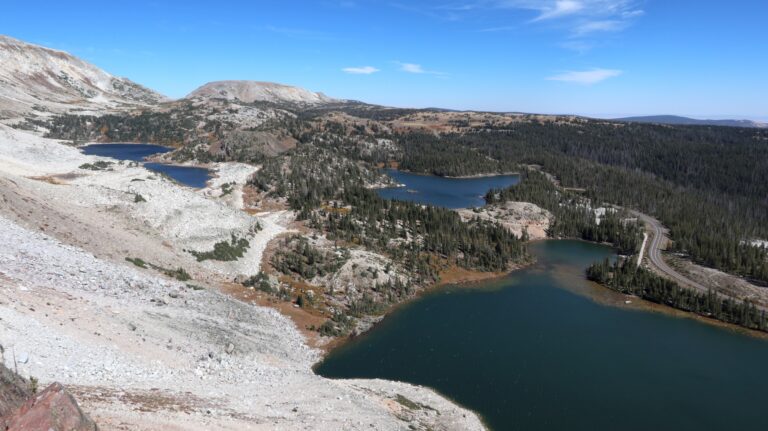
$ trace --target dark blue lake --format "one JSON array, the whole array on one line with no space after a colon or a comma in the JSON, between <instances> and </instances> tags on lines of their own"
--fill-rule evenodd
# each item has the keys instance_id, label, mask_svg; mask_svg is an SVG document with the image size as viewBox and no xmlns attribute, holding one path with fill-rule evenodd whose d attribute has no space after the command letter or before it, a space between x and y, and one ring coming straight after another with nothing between
<instances>
[{"instance_id":1,"label":"dark blue lake","mask_svg":"<svg viewBox=\"0 0 768 431\"><path fill-rule=\"evenodd\" d=\"M123 160L141 162L148 156L161 153L170 152L172 148L163 146L148 144L120 143L113 144L92 144L81 147L81 151L87 155L93 155L113 158L119 160ZM210 171L204 168L172 165L157 163L143 163L147 169L167 175L179 183L196 188L203 188L211 177Z\"/></svg>"},{"instance_id":2,"label":"dark blue lake","mask_svg":"<svg viewBox=\"0 0 768 431\"><path fill-rule=\"evenodd\" d=\"M542 241L529 246L539 261L532 267L518 271L505 278L468 287L452 286L441 288L395 310L369 332L331 352L315 370L322 376L337 378L380 378L407 382L431 387L466 407L478 412L492 430L735 430L764 429L768 423L768 342L692 319L678 318L662 313L632 310L599 303L586 294L595 290L612 293L585 280L584 270L590 263L614 254L608 247L577 241Z\"/></svg>"},{"instance_id":3,"label":"dark blue lake","mask_svg":"<svg viewBox=\"0 0 768 431\"><path fill-rule=\"evenodd\" d=\"M147 169L167 175L179 183L195 188L205 188L207 181L211 179L211 175L209 170L205 168L173 165L155 163L145 163L144 165Z\"/></svg>"},{"instance_id":4,"label":"dark blue lake","mask_svg":"<svg viewBox=\"0 0 768 431\"><path fill-rule=\"evenodd\" d=\"M538 263L501 279L472 285L443 287L398 308L370 331L331 352L315 370L323 376L341 378L383 378L428 386L480 414L492 430L707 430L764 428L768 422L768 342L731 330L665 314L614 306L624 302L625 297L586 281L584 271L589 264L615 254L611 248L579 241L543 241L529 246ZM517 176L462 179L450 179L387 171L406 188L380 190L381 196L453 208L483 205L481 196L489 189L517 184ZM597 297L610 299L608 306L593 299Z\"/></svg>"},{"instance_id":5,"label":"dark blue lake","mask_svg":"<svg viewBox=\"0 0 768 431\"><path fill-rule=\"evenodd\" d=\"M447 178L409 173L396 170L388 169L387 174L400 184L405 184L405 187L379 189L378 193L383 198L409 201L451 208L464 208L482 206L486 203L483 197L491 188L502 188L519 183L519 175L503 175L486 177L466 178Z\"/></svg>"}]
</instances>

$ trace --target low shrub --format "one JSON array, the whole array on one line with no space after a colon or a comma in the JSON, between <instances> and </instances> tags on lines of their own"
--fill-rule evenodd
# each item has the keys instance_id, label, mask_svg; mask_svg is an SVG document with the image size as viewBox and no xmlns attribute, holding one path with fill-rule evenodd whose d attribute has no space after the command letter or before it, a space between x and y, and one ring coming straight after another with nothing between
<instances>
[{"instance_id":1,"label":"low shrub","mask_svg":"<svg viewBox=\"0 0 768 431\"><path fill-rule=\"evenodd\" d=\"M100 161L102 160L91 163L86 163L79 166L80 169L92 170L96 171L109 169L114 163L107 161Z\"/></svg>"},{"instance_id":2,"label":"low shrub","mask_svg":"<svg viewBox=\"0 0 768 431\"><path fill-rule=\"evenodd\" d=\"M225 241L216 243L213 250L205 252L189 251L199 261L209 260L228 261L235 261L242 257L249 246L249 241L244 238L238 238L233 234L229 242Z\"/></svg>"}]
</instances>

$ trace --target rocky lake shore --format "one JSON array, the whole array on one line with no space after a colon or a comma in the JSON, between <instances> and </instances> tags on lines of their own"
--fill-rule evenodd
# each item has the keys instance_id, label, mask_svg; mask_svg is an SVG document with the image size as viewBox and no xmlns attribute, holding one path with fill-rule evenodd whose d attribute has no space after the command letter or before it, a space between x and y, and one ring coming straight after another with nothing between
<instances>
[{"instance_id":1,"label":"rocky lake shore","mask_svg":"<svg viewBox=\"0 0 768 431\"><path fill-rule=\"evenodd\" d=\"M315 375L312 370L322 351L310 347L290 319L271 308L245 303L221 292L218 286L238 274L258 273L266 243L289 228L291 213L283 211L250 214L242 210L242 200L237 192L222 196L216 189L225 182L241 187L248 170L236 164L219 164L219 177L203 190L189 189L137 166L115 163L109 170L89 171L79 167L99 160L60 143L0 125L0 178L3 204L0 214L0 235L6 244L0 251L0 332L7 366L15 362L21 375L38 379L42 386L57 380L79 397L82 407L103 429L403 429L483 429L478 417L423 387L377 380L330 380ZM198 261L186 250L205 250L236 234L250 239L250 250L236 262ZM194 280L184 282L125 260L137 258L163 269L183 268ZM417 404L397 402L405 398ZM413 405L431 406L414 410Z\"/></svg>"}]
</instances>

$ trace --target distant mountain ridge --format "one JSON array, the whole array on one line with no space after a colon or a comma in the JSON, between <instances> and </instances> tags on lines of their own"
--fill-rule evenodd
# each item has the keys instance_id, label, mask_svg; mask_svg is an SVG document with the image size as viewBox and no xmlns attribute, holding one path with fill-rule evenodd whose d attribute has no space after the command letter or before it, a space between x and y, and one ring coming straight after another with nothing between
<instances>
[{"instance_id":1,"label":"distant mountain ridge","mask_svg":"<svg viewBox=\"0 0 768 431\"><path fill-rule=\"evenodd\" d=\"M152 108L172 100L162 95L125 78L116 77L93 65L66 52L29 43L0 34L0 119L14 121L25 118L42 117L66 113L99 115L110 112L131 110L137 108ZM278 83L246 80L225 80L206 83L179 100L218 101L249 103L257 102L284 103L293 105L313 107L331 107L335 104L356 104L375 107L366 103L332 98L320 92L314 92L303 88ZM745 120L701 120L672 115L614 118L609 121L667 124L674 125L707 125L758 128L768 128L768 123ZM425 111L448 112L457 112L449 109L426 107Z\"/></svg>"},{"instance_id":2,"label":"distant mountain ridge","mask_svg":"<svg viewBox=\"0 0 768 431\"><path fill-rule=\"evenodd\" d=\"M217 81L208 83L198 88L184 98L189 99L201 98L206 99L225 99L231 101L240 101L246 103L252 103L257 101L278 103L282 102L315 105L339 102L339 100L331 98L319 92L314 92L298 87L269 82L241 80Z\"/></svg>"},{"instance_id":3,"label":"distant mountain ridge","mask_svg":"<svg viewBox=\"0 0 768 431\"><path fill-rule=\"evenodd\" d=\"M150 106L168 100L165 96L124 78L116 77L95 66L65 52L48 48L0 35L0 117L5 118L75 112L102 111L127 107Z\"/></svg>"},{"instance_id":4,"label":"distant mountain ridge","mask_svg":"<svg viewBox=\"0 0 768 431\"><path fill-rule=\"evenodd\" d=\"M676 125L705 125L735 127L760 128L768 128L768 123L757 122L750 120L735 120L731 119L719 120L700 120L686 117L671 115L656 115L654 116L642 116L618 118L612 119L614 121L628 122L649 123Z\"/></svg>"}]
</instances>

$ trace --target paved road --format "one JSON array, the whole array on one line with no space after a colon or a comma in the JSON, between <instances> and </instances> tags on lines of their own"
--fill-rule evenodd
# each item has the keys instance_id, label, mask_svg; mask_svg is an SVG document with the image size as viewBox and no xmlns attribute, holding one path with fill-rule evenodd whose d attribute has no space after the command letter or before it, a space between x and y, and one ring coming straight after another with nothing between
<instances>
[{"instance_id":1,"label":"paved road","mask_svg":"<svg viewBox=\"0 0 768 431\"><path fill-rule=\"evenodd\" d=\"M709 289L677 272L664 261L662 255L661 250L666 247L668 239L665 234L665 229L659 221L647 215L637 212L633 212L639 219L645 223L646 227L651 233L652 239L648 248L647 253L649 266L657 272L679 283L684 286L687 286L706 293Z\"/></svg>"}]
</instances>

